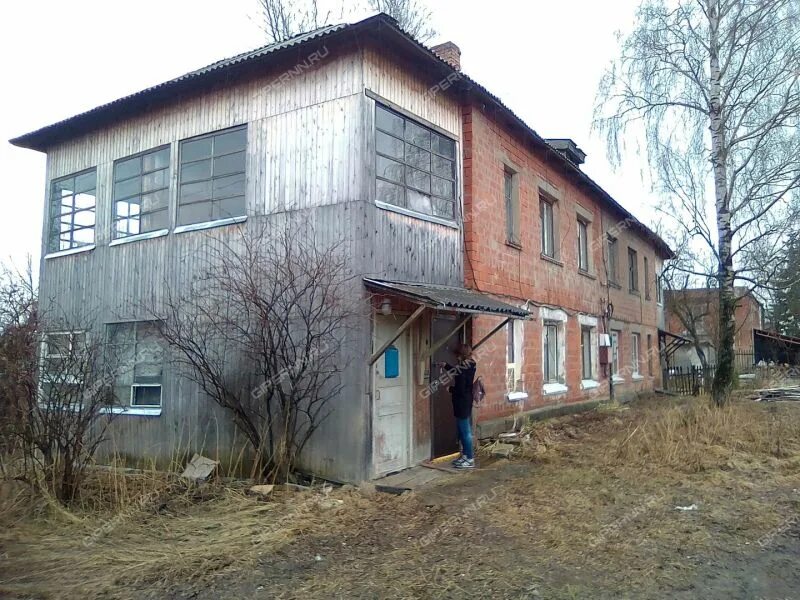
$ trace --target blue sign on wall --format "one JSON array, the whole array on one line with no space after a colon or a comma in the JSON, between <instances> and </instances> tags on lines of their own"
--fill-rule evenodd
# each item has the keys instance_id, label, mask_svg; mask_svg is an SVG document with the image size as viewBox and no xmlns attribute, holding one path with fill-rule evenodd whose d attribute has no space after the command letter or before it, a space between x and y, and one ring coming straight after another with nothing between
<instances>
[{"instance_id":1,"label":"blue sign on wall","mask_svg":"<svg viewBox=\"0 0 800 600\"><path fill-rule=\"evenodd\" d=\"M384 378L388 379L391 378L397 378L399 375L399 350L393 345L387 348L384 354Z\"/></svg>"}]
</instances>

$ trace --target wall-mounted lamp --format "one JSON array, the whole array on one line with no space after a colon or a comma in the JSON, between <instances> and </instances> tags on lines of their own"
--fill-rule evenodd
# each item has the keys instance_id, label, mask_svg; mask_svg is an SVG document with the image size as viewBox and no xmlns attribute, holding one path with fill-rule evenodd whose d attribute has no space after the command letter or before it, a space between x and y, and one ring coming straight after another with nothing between
<instances>
[{"instance_id":1,"label":"wall-mounted lamp","mask_svg":"<svg viewBox=\"0 0 800 600\"><path fill-rule=\"evenodd\" d=\"M382 315L388 316L392 314L392 306L390 298L384 298L380 306L380 310Z\"/></svg>"}]
</instances>

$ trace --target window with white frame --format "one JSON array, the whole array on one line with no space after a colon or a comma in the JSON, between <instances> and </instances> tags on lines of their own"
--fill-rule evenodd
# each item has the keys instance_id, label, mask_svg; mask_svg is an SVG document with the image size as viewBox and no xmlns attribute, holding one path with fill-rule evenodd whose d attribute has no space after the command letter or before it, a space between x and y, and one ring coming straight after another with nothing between
<instances>
[{"instance_id":1,"label":"window with white frame","mask_svg":"<svg viewBox=\"0 0 800 600\"><path fill-rule=\"evenodd\" d=\"M48 252L56 252L90 246L95 243L96 180L96 168L57 179L51 182L49 220L49 231L47 247Z\"/></svg>"},{"instance_id":2,"label":"window with white frame","mask_svg":"<svg viewBox=\"0 0 800 600\"><path fill-rule=\"evenodd\" d=\"M169 228L168 206L169 202L169 175L170 147L165 146L131 157L116 161L114 165L113 206L113 221L112 234L115 239Z\"/></svg>"},{"instance_id":3,"label":"window with white frame","mask_svg":"<svg viewBox=\"0 0 800 600\"><path fill-rule=\"evenodd\" d=\"M421 214L452 220L456 218L456 146L455 141L389 108L376 104L375 120L376 178L376 200Z\"/></svg>"},{"instance_id":4,"label":"window with white frame","mask_svg":"<svg viewBox=\"0 0 800 600\"><path fill-rule=\"evenodd\" d=\"M142 321L107 324L108 346L115 368L113 389L117 405L139 408L160 408L162 404L163 362L163 349L157 323L153 321Z\"/></svg>"},{"instance_id":5,"label":"window with white frame","mask_svg":"<svg viewBox=\"0 0 800 600\"><path fill-rule=\"evenodd\" d=\"M544 196L540 194L540 216L541 238L541 253L550 258L555 258L555 246L554 207L554 203Z\"/></svg>"},{"instance_id":6,"label":"window with white frame","mask_svg":"<svg viewBox=\"0 0 800 600\"><path fill-rule=\"evenodd\" d=\"M560 349L559 323L553 322L545 322L543 331L544 339L544 355L543 359L544 367L544 383L560 383L561 379L559 353Z\"/></svg>"},{"instance_id":7,"label":"window with white frame","mask_svg":"<svg viewBox=\"0 0 800 600\"><path fill-rule=\"evenodd\" d=\"M618 377L620 376L620 351L619 349L620 331L611 331L611 345L612 343L611 352L612 357L611 366L611 372L613 376Z\"/></svg>"},{"instance_id":8,"label":"window with white frame","mask_svg":"<svg viewBox=\"0 0 800 600\"><path fill-rule=\"evenodd\" d=\"M640 333L632 333L632 347L631 352L632 364L631 362L632 372L633 376L640 376Z\"/></svg>"},{"instance_id":9,"label":"window with white frame","mask_svg":"<svg viewBox=\"0 0 800 600\"><path fill-rule=\"evenodd\" d=\"M506 379L508 391L522 391L522 346L524 330L524 325L521 320L513 319L506 325L507 333L507 346L506 350L507 354L507 366Z\"/></svg>"},{"instance_id":10,"label":"window with white frame","mask_svg":"<svg viewBox=\"0 0 800 600\"><path fill-rule=\"evenodd\" d=\"M67 331L63 332L48 332L43 335L41 350L41 363L40 386L43 401L46 402L55 397L56 401L70 401L77 392L76 388L82 384L82 379L84 374L82 369L83 363L80 353L86 350L86 334L82 331Z\"/></svg>"},{"instance_id":11,"label":"window with white frame","mask_svg":"<svg viewBox=\"0 0 800 600\"><path fill-rule=\"evenodd\" d=\"M178 225L188 225L240 217L246 215L245 190L245 178L247 130L244 126L180 141L180 160L178 206Z\"/></svg>"},{"instance_id":12,"label":"window with white frame","mask_svg":"<svg viewBox=\"0 0 800 600\"><path fill-rule=\"evenodd\" d=\"M581 344L582 366L582 379L587 380L593 379L593 360L592 337L592 328L587 326L581 326Z\"/></svg>"}]
</instances>

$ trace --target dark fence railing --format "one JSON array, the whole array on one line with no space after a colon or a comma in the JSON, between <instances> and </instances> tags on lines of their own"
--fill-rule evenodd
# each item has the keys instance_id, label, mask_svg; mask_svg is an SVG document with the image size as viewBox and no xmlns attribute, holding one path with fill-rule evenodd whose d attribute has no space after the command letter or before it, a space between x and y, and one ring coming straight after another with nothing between
<instances>
[{"instance_id":1,"label":"dark fence railing","mask_svg":"<svg viewBox=\"0 0 800 600\"><path fill-rule=\"evenodd\" d=\"M663 386L666 391L682 395L697 395L703 393L710 393L716 368L713 364L706 367L698 366L672 367L663 371Z\"/></svg>"},{"instance_id":2,"label":"dark fence railing","mask_svg":"<svg viewBox=\"0 0 800 600\"><path fill-rule=\"evenodd\" d=\"M673 367L663 370L663 387L667 391L683 395L696 395L702 393L710 393L717 365L710 364L705 367L699 366L689 366ZM735 367L738 375L750 375L755 373L754 354L750 352L736 352L735 357Z\"/></svg>"}]
</instances>

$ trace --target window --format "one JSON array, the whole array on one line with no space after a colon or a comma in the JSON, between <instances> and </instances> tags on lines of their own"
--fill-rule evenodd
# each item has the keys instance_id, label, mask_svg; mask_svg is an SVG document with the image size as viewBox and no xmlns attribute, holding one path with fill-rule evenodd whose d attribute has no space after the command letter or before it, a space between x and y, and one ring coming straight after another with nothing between
<instances>
[{"instance_id":1,"label":"window","mask_svg":"<svg viewBox=\"0 0 800 600\"><path fill-rule=\"evenodd\" d=\"M611 340L612 346L611 350L612 356L612 376L619 376L619 340L620 338L619 331L611 331Z\"/></svg>"},{"instance_id":2,"label":"window","mask_svg":"<svg viewBox=\"0 0 800 600\"><path fill-rule=\"evenodd\" d=\"M523 355L522 344L524 331L523 328L523 322L515 319L510 321L507 325L507 347L506 351L507 357L506 367L507 391L521 391L522 353Z\"/></svg>"},{"instance_id":3,"label":"window","mask_svg":"<svg viewBox=\"0 0 800 600\"><path fill-rule=\"evenodd\" d=\"M162 376L163 352L156 322L127 322L107 325L108 348L115 367L114 392L116 404L134 407L160 407L162 402Z\"/></svg>"},{"instance_id":4,"label":"window","mask_svg":"<svg viewBox=\"0 0 800 600\"><path fill-rule=\"evenodd\" d=\"M543 255L551 258L555 258L554 227L553 203L549 201L540 195L540 218L542 241L542 246L541 251Z\"/></svg>"},{"instance_id":5,"label":"window","mask_svg":"<svg viewBox=\"0 0 800 600\"><path fill-rule=\"evenodd\" d=\"M636 333L632 333L632 372L633 376L638 376L640 373L640 334Z\"/></svg>"},{"instance_id":6,"label":"window","mask_svg":"<svg viewBox=\"0 0 800 600\"><path fill-rule=\"evenodd\" d=\"M245 215L245 156L247 133L246 126L187 140L180 142L180 184L178 202L178 225L187 225L243 216Z\"/></svg>"},{"instance_id":7,"label":"window","mask_svg":"<svg viewBox=\"0 0 800 600\"><path fill-rule=\"evenodd\" d=\"M657 274L655 280L656 300L658 304L663 304L663 295L662 278L660 274Z\"/></svg>"},{"instance_id":8,"label":"window","mask_svg":"<svg viewBox=\"0 0 800 600\"><path fill-rule=\"evenodd\" d=\"M168 206L169 202L169 171L170 151L169 147L163 147L137 156L116 161L114 165L113 207L113 238L119 238L169 228Z\"/></svg>"},{"instance_id":9,"label":"window","mask_svg":"<svg viewBox=\"0 0 800 600\"><path fill-rule=\"evenodd\" d=\"M578 246L578 269L584 272L589 272L588 230L588 226L587 222L579 218L577 222Z\"/></svg>"},{"instance_id":10,"label":"window","mask_svg":"<svg viewBox=\"0 0 800 600\"><path fill-rule=\"evenodd\" d=\"M592 358L592 329L584 325L581 329L581 343L582 365L582 379L587 380L593 379Z\"/></svg>"},{"instance_id":11,"label":"window","mask_svg":"<svg viewBox=\"0 0 800 600\"><path fill-rule=\"evenodd\" d=\"M638 259L637 252L631 248L628 248L628 275L629 291L634 292L638 291Z\"/></svg>"},{"instance_id":12,"label":"window","mask_svg":"<svg viewBox=\"0 0 800 600\"><path fill-rule=\"evenodd\" d=\"M644 276L645 286L645 300L651 300L650 291L650 279L649 262L647 257L643 257Z\"/></svg>"},{"instance_id":13,"label":"window","mask_svg":"<svg viewBox=\"0 0 800 600\"><path fill-rule=\"evenodd\" d=\"M44 335L42 342L42 364L40 381L42 401L46 402L60 403L77 401L80 393L79 387L82 383L84 362L80 354L85 349L86 337L84 332L51 332Z\"/></svg>"},{"instance_id":14,"label":"window","mask_svg":"<svg viewBox=\"0 0 800 600\"><path fill-rule=\"evenodd\" d=\"M514 326L516 321L512 320L507 323L507 364L516 363L515 340L515 328Z\"/></svg>"},{"instance_id":15,"label":"window","mask_svg":"<svg viewBox=\"0 0 800 600\"><path fill-rule=\"evenodd\" d=\"M438 133L382 106L376 104L376 200L423 214L455 220L456 160L456 148L453 140Z\"/></svg>"},{"instance_id":16,"label":"window","mask_svg":"<svg viewBox=\"0 0 800 600\"><path fill-rule=\"evenodd\" d=\"M652 340L652 335L647 333L647 357L648 375L653 377L653 364L652 357L653 359Z\"/></svg>"},{"instance_id":17,"label":"window","mask_svg":"<svg viewBox=\"0 0 800 600\"><path fill-rule=\"evenodd\" d=\"M51 183L50 206L50 230L48 238L48 252L55 252L94 245L95 241L96 175L96 168L84 172L55 180Z\"/></svg>"},{"instance_id":18,"label":"window","mask_svg":"<svg viewBox=\"0 0 800 600\"><path fill-rule=\"evenodd\" d=\"M517 175L512 171L506 168L504 171L504 193L506 216L506 230L507 240L509 243L518 245L520 241L519 212L519 203L517 187Z\"/></svg>"},{"instance_id":19,"label":"window","mask_svg":"<svg viewBox=\"0 0 800 600\"><path fill-rule=\"evenodd\" d=\"M614 284L618 284L619 281L618 276L618 262L617 239L611 236L608 236L607 241L607 251L608 281Z\"/></svg>"},{"instance_id":20,"label":"window","mask_svg":"<svg viewBox=\"0 0 800 600\"><path fill-rule=\"evenodd\" d=\"M559 367L558 330L558 324L546 322L544 326L544 383L558 383L560 379Z\"/></svg>"}]
</instances>

